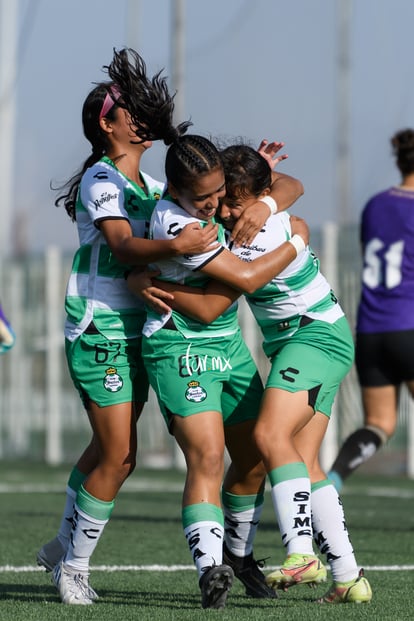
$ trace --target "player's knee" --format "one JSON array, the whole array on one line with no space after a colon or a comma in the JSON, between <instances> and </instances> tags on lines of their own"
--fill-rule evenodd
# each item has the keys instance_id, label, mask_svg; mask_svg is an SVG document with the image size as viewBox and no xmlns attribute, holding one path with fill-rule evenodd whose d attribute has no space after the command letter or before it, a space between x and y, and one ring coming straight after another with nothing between
<instances>
[{"instance_id":1,"label":"player's knee","mask_svg":"<svg viewBox=\"0 0 414 621\"><path fill-rule=\"evenodd\" d=\"M224 469L224 456L223 451L213 446L206 446L202 450L195 452L190 456L188 464L190 468L196 469L197 471L213 478L222 477Z\"/></svg>"},{"instance_id":2,"label":"player's knee","mask_svg":"<svg viewBox=\"0 0 414 621\"><path fill-rule=\"evenodd\" d=\"M245 474L243 479L246 486L250 487L254 489L261 489L264 484L266 476L266 470L264 465L262 461L261 462L248 470Z\"/></svg>"},{"instance_id":3,"label":"player's knee","mask_svg":"<svg viewBox=\"0 0 414 621\"><path fill-rule=\"evenodd\" d=\"M113 471L114 477L121 484L127 479L134 470L136 466L136 456L130 453L126 457L117 461L113 466Z\"/></svg>"},{"instance_id":4,"label":"player's knee","mask_svg":"<svg viewBox=\"0 0 414 621\"><path fill-rule=\"evenodd\" d=\"M255 428L253 433L253 437L257 447L261 455L266 456L269 454L270 448L272 444L272 438L270 437L269 430L267 430L265 426L258 423Z\"/></svg>"}]
</instances>

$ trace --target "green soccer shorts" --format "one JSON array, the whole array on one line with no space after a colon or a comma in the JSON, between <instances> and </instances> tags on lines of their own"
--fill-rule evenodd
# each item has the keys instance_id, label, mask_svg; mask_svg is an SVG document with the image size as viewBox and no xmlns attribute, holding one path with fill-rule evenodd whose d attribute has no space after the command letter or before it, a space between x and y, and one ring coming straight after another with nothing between
<instances>
[{"instance_id":1,"label":"green soccer shorts","mask_svg":"<svg viewBox=\"0 0 414 621\"><path fill-rule=\"evenodd\" d=\"M172 415L176 415L184 417L207 411L217 411L222 413L224 424L231 425L257 418L263 390L263 386L256 366L250 353L242 338L240 330L234 334L227 337L186 339L178 330L161 329L148 338L143 337L143 357L151 385L157 396L160 408L169 429L171 430Z\"/></svg>"},{"instance_id":2,"label":"green soccer shorts","mask_svg":"<svg viewBox=\"0 0 414 621\"><path fill-rule=\"evenodd\" d=\"M65 346L70 375L86 409L90 400L103 407L129 402L143 403L147 401L149 386L148 378L141 355L142 338L111 340L105 339L101 334L83 334L72 342L66 339Z\"/></svg>"},{"instance_id":3,"label":"green soccer shorts","mask_svg":"<svg viewBox=\"0 0 414 621\"><path fill-rule=\"evenodd\" d=\"M346 318L342 317L333 324L316 320L303 327L299 328L292 336L274 343L266 343L266 349L271 361L271 369L266 384L266 388L278 388L291 392L308 391L310 404L315 410L323 413L329 417L335 397L341 382L351 368L354 358L354 345L352 335Z\"/></svg>"}]
</instances>

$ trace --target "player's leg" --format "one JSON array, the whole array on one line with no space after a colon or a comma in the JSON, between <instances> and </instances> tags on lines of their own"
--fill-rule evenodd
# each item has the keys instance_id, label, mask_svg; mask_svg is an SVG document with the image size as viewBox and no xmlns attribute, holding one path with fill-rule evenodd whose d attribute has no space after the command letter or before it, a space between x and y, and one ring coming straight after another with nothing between
<instances>
[{"instance_id":1,"label":"player's leg","mask_svg":"<svg viewBox=\"0 0 414 621\"><path fill-rule=\"evenodd\" d=\"M311 475L298 439L302 435L311 455L317 455L326 429L334 397L342 380L352 364L354 350L351 332L344 317L333 324L315 321L299 329L279 351L273 361L255 434L272 486L272 497L282 537L288 556L282 567L268 576L268 582L274 586L284 588L300 582L317 583L326 579L326 571L313 550L313 534L311 518ZM322 411L327 417L315 419L314 412ZM314 419L319 423L313 434Z\"/></svg>"},{"instance_id":2,"label":"player's leg","mask_svg":"<svg viewBox=\"0 0 414 621\"><path fill-rule=\"evenodd\" d=\"M364 426L356 430L344 441L328 474L338 491L342 489L343 483L354 471L369 460L386 442L394 434L397 423L398 413L398 390L396 386L389 385L376 387L362 387L362 397L364 412Z\"/></svg>"},{"instance_id":3,"label":"player's leg","mask_svg":"<svg viewBox=\"0 0 414 621\"><path fill-rule=\"evenodd\" d=\"M44 567L47 572L52 571L54 567L62 558L66 552L69 542L73 521L74 506L77 493L80 487L88 476L98 464L99 456L95 436L93 436L91 441L84 451L71 471L66 488L66 495L64 507L58 531L55 537L43 545L37 554L37 564ZM138 412L136 418L138 418L144 406L144 402L135 405Z\"/></svg>"},{"instance_id":4,"label":"player's leg","mask_svg":"<svg viewBox=\"0 0 414 621\"><path fill-rule=\"evenodd\" d=\"M91 440L71 471L66 488L66 497L63 511L58 531L55 537L43 545L37 554L37 563L49 571L60 561L66 552L72 527L74 506L76 496L83 482L99 463L99 447L94 433ZM122 372L123 378L122 390L114 393L111 397L110 401L116 404L118 395L121 402L127 398L122 396L126 390L136 400L134 408L136 421L139 417L148 397L148 380L141 356L141 339L133 339L123 345L121 351L125 352L128 368L126 373ZM89 399L88 395L93 393L96 384L99 385L99 390L105 392L103 378L104 374L98 370L100 366L91 363L90 357L80 358L78 352L83 349L80 338L79 342L72 345L67 344L67 352L70 372L86 409L88 408ZM90 336L86 340L85 351L94 351L94 343ZM99 391L96 396L99 400L103 398ZM74 365L79 357L80 365Z\"/></svg>"},{"instance_id":5,"label":"player's leg","mask_svg":"<svg viewBox=\"0 0 414 621\"><path fill-rule=\"evenodd\" d=\"M94 437L90 453L83 456L82 465L88 470L98 458L96 465L78 488L74 505L73 522L69 544L62 561L56 565L53 571L53 579L63 602L73 604L90 604L97 596L90 590L88 579L90 558L111 515L116 495L125 479L135 468L137 440L135 400L140 398L140 384L142 379L142 394L147 393L148 387L145 376L139 377L140 354L141 350L140 339L128 341L107 341L99 335L83 335L73 342L66 342L66 352L71 376L80 394L89 418Z\"/></svg>"},{"instance_id":6,"label":"player's leg","mask_svg":"<svg viewBox=\"0 0 414 621\"><path fill-rule=\"evenodd\" d=\"M233 573L230 567L223 565L222 558L224 526L223 513L220 500L220 488L224 470L224 439L223 424L221 412L207 411L184 417L174 415L172 429L177 442L184 454L187 467L185 486L183 495L182 518L184 533L198 574L203 608L223 608L233 580Z\"/></svg>"},{"instance_id":7,"label":"player's leg","mask_svg":"<svg viewBox=\"0 0 414 621\"><path fill-rule=\"evenodd\" d=\"M321 553L325 555L331 570L333 581L332 587L320 601L332 603L349 602L363 602L370 601L372 595L369 583L364 577L359 575L357 563L347 528L342 504L337 491L322 469L319 460L320 448L327 429L334 399L341 381L347 370L346 365L341 365L332 360L331 374L327 374L324 385L315 402L315 414L306 426L296 434L295 443L307 466L311 481L311 493L312 527L314 540Z\"/></svg>"},{"instance_id":8,"label":"player's leg","mask_svg":"<svg viewBox=\"0 0 414 621\"><path fill-rule=\"evenodd\" d=\"M48 573L52 571L55 566L62 558L66 552L69 543L70 535L73 524L73 515L76 496L79 489L87 476L98 463L98 456L94 444L94 437L91 442L85 450L81 457L71 471L66 488L66 495L65 502L58 531L55 537L43 545L37 554L37 564L44 567ZM91 465L86 467L86 463Z\"/></svg>"},{"instance_id":9,"label":"player's leg","mask_svg":"<svg viewBox=\"0 0 414 621\"><path fill-rule=\"evenodd\" d=\"M227 355L230 339L186 339L176 330L163 329L143 340L143 354L151 384L157 395L160 408L168 427L184 454L187 467L186 479L182 507L182 520L184 533L198 574L203 608L223 608L233 579L233 573L230 567L223 565L222 554L224 523L220 497L220 490L224 467L224 436L221 399L222 387L230 362Z\"/></svg>"},{"instance_id":10,"label":"player's leg","mask_svg":"<svg viewBox=\"0 0 414 621\"><path fill-rule=\"evenodd\" d=\"M266 388L259 418L255 432L255 438L261 453L270 480L272 500L283 543L286 549L287 557L282 566L268 575L266 580L268 585L275 589L280 588L285 589L294 584L303 583L314 584L326 578L321 562L314 554L311 519L311 484L306 465L296 447L294 441L295 434L313 417L313 409L308 403L308 395L305 390L294 393L276 388Z\"/></svg>"},{"instance_id":11,"label":"player's leg","mask_svg":"<svg viewBox=\"0 0 414 621\"><path fill-rule=\"evenodd\" d=\"M225 538L226 548L239 557L249 556L253 551L253 542L262 511L264 500L264 487L266 472L259 452L253 441L254 420L250 420L243 423L225 427L226 446L228 450L231 461L223 483L222 495L225 518Z\"/></svg>"},{"instance_id":12,"label":"player's leg","mask_svg":"<svg viewBox=\"0 0 414 621\"><path fill-rule=\"evenodd\" d=\"M89 585L89 562L113 510L117 493L125 480L135 467L136 451L136 429L134 409L131 403L120 404L101 408L91 401L88 412L95 435L99 454L99 463L85 480L78 490L74 506L73 521L69 544L64 557L53 570L53 580L58 589L63 602L69 604L90 604L96 599L95 592L91 593Z\"/></svg>"},{"instance_id":13,"label":"player's leg","mask_svg":"<svg viewBox=\"0 0 414 621\"><path fill-rule=\"evenodd\" d=\"M396 333L370 334L357 334L356 343L356 356L355 360L361 389L364 418L363 426L354 431L343 443L335 460L328 474L338 491L342 490L343 483L355 470L370 459L387 441L394 433L397 426L399 386L403 378L400 368L409 373L404 377L410 377L410 368L414 374L414 364L411 353L414 342L414 337L411 331L405 334L403 339Z\"/></svg>"},{"instance_id":14,"label":"player's leg","mask_svg":"<svg viewBox=\"0 0 414 621\"><path fill-rule=\"evenodd\" d=\"M311 499L313 538L321 554L325 556L330 568L335 588L338 594L345 584L350 585L359 581L359 571L346 524L342 503L336 490L320 466L319 457L320 446L325 435L329 420L328 416L320 412L316 412L313 418L297 435L295 439L296 445L304 460L307 465L311 480ZM358 588L353 590L354 597L366 586L366 579L364 579Z\"/></svg>"},{"instance_id":15,"label":"player's leg","mask_svg":"<svg viewBox=\"0 0 414 621\"><path fill-rule=\"evenodd\" d=\"M253 553L253 545L263 508L264 502L264 496L265 470L258 450L253 440L253 430L255 421L251 419L245 422L225 427L226 445L231 459L231 463L228 469L224 480L222 492L222 499L224 515L225 537L223 549L223 556L225 563L231 566L236 576L243 583L247 595L257 598L273 598L277 596L276 592L266 584L265 577L260 568L265 562L255 560Z\"/></svg>"},{"instance_id":16,"label":"player's leg","mask_svg":"<svg viewBox=\"0 0 414 621\"><path fill-rule=\"evenodd\" d=\"M323 603L354 603L369 602L372 598L371 588L368 581L358 568L352 545L347 528L342 502L335 488L329 479L325 478L312 485L312 493L311 497L312 509L312 523L315 542L321 553L325 555L331 571L333 583L327 593L318 602Z\"/></svg>"},{"instance_id":17,"label":"player's leg","mask_svg":"<svg viewBox=\"0 0 414 621\"><path fill-rule=\"evenodd\" d=\"M247 595L258 598L276 597L276 593L266 585L265 577L260 568L264 563L255 560L253 553L253 544L263 507L264 497L265 470L258 450L253 440L253 429L258 416L263 392L263 385L253 359L240 334L232 341L231 354L231 363L232 369L223 387L222 400L226 447L231 459L223 484L222 497L225 531L224 536L223 557L226 563L231 566L236 576L243 583Z\"/></svg>"},{"instance_id":18,"label":"player's leg","mask_svg":"<svg viewBox=\"0 0 414 621\"><path fill-rule=\"evenodd\" d=\"M222 407L224 423L225 442L231 461L223 483L222 497L225 519L225 550L240 558L253 555L253 542L263 505L263 495L266 472L258 449L253 439L253 431L259 413L261 400L263 395L263 385L254 361L239 332L229 348L231 359L231 370L223 386L222 399Z\"/></svg>"}]
</instances>

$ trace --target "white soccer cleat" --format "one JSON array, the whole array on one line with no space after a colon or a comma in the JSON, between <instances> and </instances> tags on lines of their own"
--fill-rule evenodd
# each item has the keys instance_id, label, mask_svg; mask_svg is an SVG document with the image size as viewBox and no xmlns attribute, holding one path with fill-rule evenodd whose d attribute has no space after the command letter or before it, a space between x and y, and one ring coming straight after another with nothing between
<instances>
[{"instance_id":1,"label":"white soccer cleat","mask_svg":"<svg viewBox=\"0 0 414 621\"><path fill-rule=\"evenodd\" d=\"M52 580L58 591L62 602L66 604L75 605L88 605L93 604L94 599L98 597L94 590L89 585L88 579L89 575L69 566L62 561L54 567L52 574Z\"/></svg>"}]
</instances>

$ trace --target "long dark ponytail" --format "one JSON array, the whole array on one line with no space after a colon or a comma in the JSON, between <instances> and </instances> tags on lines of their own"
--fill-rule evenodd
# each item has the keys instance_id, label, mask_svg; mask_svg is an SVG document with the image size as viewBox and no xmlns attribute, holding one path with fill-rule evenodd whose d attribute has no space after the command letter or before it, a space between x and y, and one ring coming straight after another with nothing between
<instances>
[{"instance_id":1,"label":"long dark ponytail","mask_svg":"<svg viewBox=\"0 0 414 621\"><path fill-rule=\"evenodd\" d=\"M105 67L111 80L115 83L121 95L119 104L126 108L131 116L132 122L137 128L137 135L143 140L163 140L166 145L170 144L180 136L184 134L192 123L188 121L175 126L173 121L174 103L175 94L170 94L167 84L167 78L162 75L162 69L151 78L147 77L147 70L145 62L137 52L130 48L125 48L119 51L114 51L113 59L110 65Z\"/></svg>"},{"instance_id":2,"label":"long dark ponytail","mask_svg":"<svg viewBox=\"0 0 414 621\"><path fill-rule=\"evenodd\" d=\"M175 126L173 118L175 94L171 95L168 89L166 77L162 76L162 71L155 74L152 78L148 78L145 62L137 52L129 48L125 48L118 52L114 51L113 61L106 68L109 76L121 93L120 104L125 106L131 116L132 122L137 128L137 133L141 139L150 140L162 140L169 148L166 156L165 169L167 180L173 184L176 188L180 188L191 183L196 175L205 174L221 166L220 154L211 141L201 136L192 134L184 135L192 123L187 121Z\"/></svg>"}]
</instances>

